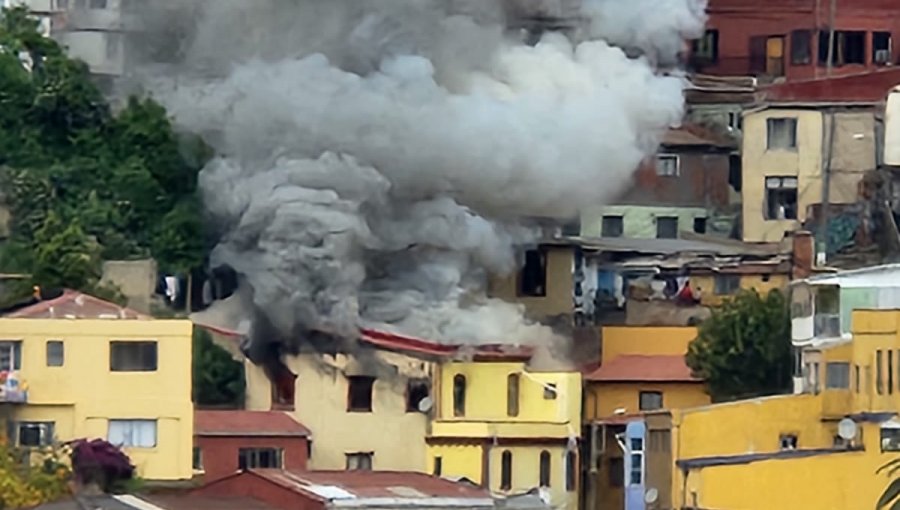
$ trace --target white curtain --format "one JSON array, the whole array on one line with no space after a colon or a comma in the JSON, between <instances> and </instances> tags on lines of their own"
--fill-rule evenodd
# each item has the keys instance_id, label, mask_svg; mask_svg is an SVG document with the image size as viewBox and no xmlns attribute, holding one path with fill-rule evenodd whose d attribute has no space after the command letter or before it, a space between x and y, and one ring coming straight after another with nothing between
<instances>
[{"instance_id":1,"label":"white curtain","mask_svg":"<svg viewBox=\"0 0 900 510\"><path fill-rule=\"evenodd\" d=\"M116 446L127 447L151 448L156 446L157 438L157 424L156 420L109 420L108 441Z\"/></svg>"}]
</instances>

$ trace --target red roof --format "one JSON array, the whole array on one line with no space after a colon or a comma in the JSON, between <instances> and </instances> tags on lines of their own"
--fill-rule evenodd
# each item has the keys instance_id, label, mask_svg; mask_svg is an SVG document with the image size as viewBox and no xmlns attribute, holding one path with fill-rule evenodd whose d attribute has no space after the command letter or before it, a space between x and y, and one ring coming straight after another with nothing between
<instances>
[{"instance_id":1,"label":"red roof","mask_svg":"<svg viewBox=\"0 0 900 510\"><path fill-rule=\"evenodd\" d=\"M792 81L775 84L767 87L762 91L766 100L771 103L812 102L839 103L877 103L883 100L894 86L900 85L900 69L896 68L883 69L859 74L817 79Z\"/></svg>"},{"instance_id":2,"label":"red roof","mask_svg":"<svg viewBox=\"0 0 900 510\"><path fill-rule=\"evenodd\" d=\"M524 346L504 345L499 344L471 346L455 344L443 344L402 335L369 329L362 329L359 341L384 349L397 350L432 356L451 357L458 354L462 355L470 353L475 361L506 360L520 360L527 361L533 353L533 349Z\"/></svg>"},{"instance_id":3,"label":"red roof","mask_svg":"<svg viewBox=\"0 0 900 510\"><path fill-rule=\"evenodd\" d=\"M198 436L305 436L312 435L309 430L286 413L277 411L212 410L196 410L194 414L194 434Z\"/></svg>"},{"instance_id":4,"label":"red roof","mask_svg":"<svg viewBox=\"0 0 900 510\"><path fill-rule=\"evenodd\" d=\"M662 141L663 145L672 147L679 146L708 146L726 148L734 148L737 144L732 140L727 139L697 124L683 123L681 127L667 130Z\"/></svg>"},{"instance_id":5,"label":"red roof","mask_svg":"<svg viewBox=\"0 0 900 510\"><path fill-rule=\"evenodd\" d=\"M6 318L35 318L82 319L153 319L151 317L140 313L134 310L79 292L67 289L58 297L33 304L6 314Z\"/></svg>"},{"instance_id":6,"label":"red roof","mask_svg":"<svg viewBox=\"0 0 900 510\"><path fill-rule=\"evenodd\" d=\"M248 497L222 496L224 497L201 496L186 494L151 494L140 498L168 510L276 510L276 508L256 499Z\"/></svg>"},{"instance_id":7,"label":"red roof","mask_svg":"<svg viewBox=\"0 0 900 510\"><path fill-rule=\"evenodd\" d=\"M694 378L682 355L621 355L605 363L591 373L585 376L585 380L596 382L700 382L700 379Z\"/></svg>"},{"instance_id":8,"label":"red roof","mask_svg":"<svg viewBox=\"0 0 900 510\"><path fill-rule=\"evenodd\" d=\"M484 489L464 483L454 482L422 473L385 471L293 471L270 469L256 469L249 472L288 489L314 496L321 500L341 499L341 497L370 498L420 499L433 498L452 498L475 499L490 498L489 493Z\"/></svg>"}]
</instances>

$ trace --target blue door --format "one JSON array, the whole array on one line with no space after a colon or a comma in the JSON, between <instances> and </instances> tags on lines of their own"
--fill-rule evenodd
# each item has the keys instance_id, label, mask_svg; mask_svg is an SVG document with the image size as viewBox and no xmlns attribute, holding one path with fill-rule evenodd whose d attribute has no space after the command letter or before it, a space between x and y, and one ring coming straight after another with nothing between
<instances>
[{"instance_id":1,"label":"blue door","mask_svg":"<svg viewBox=\"0 0 900 510\"><path fill-rule=\"evenodd\" d=\"M626 426L625 437L625 510L645 510L645 461L646 427L644 421L633 421Z\"/></svg>"}]
</instances>

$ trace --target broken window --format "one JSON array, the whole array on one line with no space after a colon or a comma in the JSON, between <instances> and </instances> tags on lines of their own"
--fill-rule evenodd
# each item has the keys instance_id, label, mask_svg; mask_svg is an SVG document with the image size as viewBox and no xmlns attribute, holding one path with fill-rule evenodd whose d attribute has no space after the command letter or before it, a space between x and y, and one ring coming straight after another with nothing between
<instances>
[{"instance_id":1,"label":"broken window","mask_svg":"<svg viewBox=\"0 0 900 510\"><path fill-rule=\"evenodd\" d=\"M546 295L546 255L544 250L539 249L535 250L529 250L525 252L525 263L519 275L519 296L542 297Z\"/></svg>"},{"instance_id":2,"label":"broken window","mask_svg":"<svg viewBox=\"0 0 900 510\"><path fill-rule=\"evenodd\" d=\"M797 219L798 185L798 181L796 177L765 177L766 199L766 220L793 220Z\"/></svg>"},{"instance_id":3,"label":"broken window","mask_svg":"<svg viewBox=\"0 0 900 510\"><path fill-rule=\"evenodd\" d=\"M373 460L374 452L357 452L355 453L350 453L346 454L346 470L372 471L373 466Z\"/></svg>"},{"instance_id":4,"label":"broken window","mask_svg":"<svg viewBox=\"0 0 900 510\"><path fill-rule=\"evenodd\" d=\"M796 149L797 145L797 118L771 118L767 120L767 150L787 150Z\"/></svg>"},{"instance_id":5,"label":"broken window","mask_svg":"<svg viewBox=\"0 0 900 510\"><path fill-rule=\"evenodd\" d=\"M543 398L546 400L555 400L557 397L557 385L554 383L547 383L544 385Z\"/></svg>"},{"instance_id":6,"label":"broken window","mask_svg":"<svg viewBox=\"0 0 900 510\"><path fill-rule=\"evenodd\" d=\"M678 155L664 154L659 154L656 159L656 169L657 175L662 176L675 177L680 175L680 161Z\"/></svg>"},{"instance_id":7,"label":"broken window","mask_svg":"<svg viewBox=\"0 0 900 510\"><path fill-rule=\"evenodd\" d=\"M795 434L781 434L779 440L781 450L796 450L798 443L798 436Z\"/></svg>"},{"instance_id":8,"label":"broken window","mask_svg":"<svg viewBox=\"0 0 900 510\"><path fill-rule=\"evenodd\" d=\"M862 31L834 31L834 43L831 63L834 66L838 66L850 64L866 64L866 32ZM819 64L826 65L828 61L829 45L830 33L828 29L819 30Z\"/></svg>"},{"instance_id":9,"label":"broken window","mask_svg":"<svg viewBox=\"0 0 900 510\"><path fill-rule=\"evenodd\" d=\"M806 65L811 63L811 56L812 30L795 30L791 32L791 65Z\"/></svg>"},{"instance_id":10,"label":"broken window","mask_svg":"<svg viewBox=\"0 0 900 510\"><path fill-rule=\"evenodd\" d=\"M423 400L429 397L430 393L428 379L409 379L407 382L407 401L406 412L416 412L420 411L425 412L425 410L421 409L420 405Z\"/></svg>"},{"instance_id":11,"label":"broken window","mask_svg":"<svg viewBox=\"0 0 900 510\"><path fill-rule=\"evenodd\" d=\"M501 455L501 479L500 486L501 490L508 491L512 488L512 453L508 450L504 450Z\"/></svg>"},{"instance_id":12,"label":"broken window","mask_svg":"<svg viewBox=\"0 0 900 510\"><path fill-rule=\"evenodd\" d=\"M850 389L850 364L845 362L828 362L826 365L826 370L825 385L826 389Z\"/></svg>"},{"instance_id":13,"label":"broken window","mask_svg":"<svg viewBox=\"0 0 900 510\"><path fill-rule=\"evenodd\" d=\"M663 409L663 396L661 392L653 391L641 391L639 394L639 409L642 411L648 411Z\"/></svg>"},{"instance_id":14,"label":"broken window","mask_svg":"<svg viewBox=\"0 0 900 510\"><path fill-rule=\"evenodd\" d=\"M348 379L348 406L347 408L349 412L372 412L372 395L375 378L367 376L350 376Z\"/></svg>"},{"instance_id":15,"label":"broken window","mask_svg":"<svg viewBox=\"0 0 900 510\"><path fill-rule=\"evenodd\" d=\"M604 215L602 219L601 236L604 237L612 237L610 238L621 237L623 234L623 216L609 215Z\"/></svg>"},{"instance_id":16,"label":"broken window","mask_svg":"<svg viewBox=\"0 0 900 510\"><path fill-rule=\"evenodd\" d=\"M272 409L287 410L293 410L295 401L294 400L296 386L296 378L298 377L279 360L266 366L265 371L271 382L271 389Z\"/></svg>"},{"instance_id":17,"label":"broken window","mask_svg":"<svg viewBox=\"0 0 900 510\"><path fill-rule=\"evenodd\" d=\"M673 216L662 216L656 218L657 228L657 233L656 237L659 238L673 239L678 237L678 218Z\"/></svg>"},{"instance_id":18,"label":"broken window","mask_svg":"<svg viewBox=\"0 0 900 510\"><path fill-rule=\"evenodd\" d=\"M734 274L717 274L714 279L715 295L730 295L736 293L740 287L740 275Z\"/></svg>"},{"instance_id":19,"label":"broken window","mask_svg":"<svg viewBox=\"0 0 900 510\"><path fill-rule=\"evenodd\" d=\"M693 219L693 232L702 234L706 233L707 227L707 218L702 217L698 217Z\"/></svg>"},{"instance_id":20,"label":"broken window","mask_svg":"<svg viewBox=\"0 0 900 510\"><path fill-rule=\"evenodd\" d=\"M877 65L888 65L892 63L892 37L890 32L873 32L873 62Z\"/></svg>"},{"instance_id":21,"label":"broken window","mask_svg":"<svg viewBox=\"0 0 900 510\"><path fill-rule=\"evenodd\" d=\"M465 416L466 383L466 379L464 375L458 373L453 380L453 402L454 416L459 417Z\"/></svg>"},{"instance_id":22,"label":"broken window","mask_svg":"<svg viewBox=\"0 0 900 510\"><path fill-rule=\"evenodd\" d=\"M707 64L713 64L717 62L718 58L718 50L719 34L718 30L712 29L708 29L701 38L692 41L691 55L694 60L700 63Z\"/></svg>"},{"instance_id":23,"label":"broken window","mask_svg":"<svg viewBox=\"0 0 900 510\"><path fill-rule=\"evenodd\" d=\"M283 469L283 451L279 448L239 448L239 470L263 468L278 469Z\"/></svg>"},{"instance_id":24,"label":"broken window","mask_svg":"<svg viewBox=\"0 0 900 510\"><path fill-rule=\"evenodd\" d=\"M507 380L507 416L514 417L518 416L519 410L519 385L520 379L518 374L509 374Z\"/></svg>"},{"instance_id":25,"label":"broken window","mask_svg":"<svg viewBox=\"0 0 900 510\"><path fill-rule=\"evenodd\" d=\"M549 488L551 485L551 454L545 450L540 453L539 468L539 486Z\"/></svg>"}]
</instances>

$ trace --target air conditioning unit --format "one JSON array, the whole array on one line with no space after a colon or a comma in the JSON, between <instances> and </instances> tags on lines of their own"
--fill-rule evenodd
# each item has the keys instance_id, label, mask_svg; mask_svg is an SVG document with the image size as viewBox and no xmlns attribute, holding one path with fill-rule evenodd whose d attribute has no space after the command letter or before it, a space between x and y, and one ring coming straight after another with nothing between
<instances>
[{"instance_id":1,"label":"air conditioning unit","mask_svg":"<svg viewBox=\"0 0 900 510\"><path fill-rule=\"evenodd\" d=\"M889 64L891 60L891 54L889 49L880 49L875 51L874 57L875 63L880 64Z\"/></svg>"}]
</instances>

